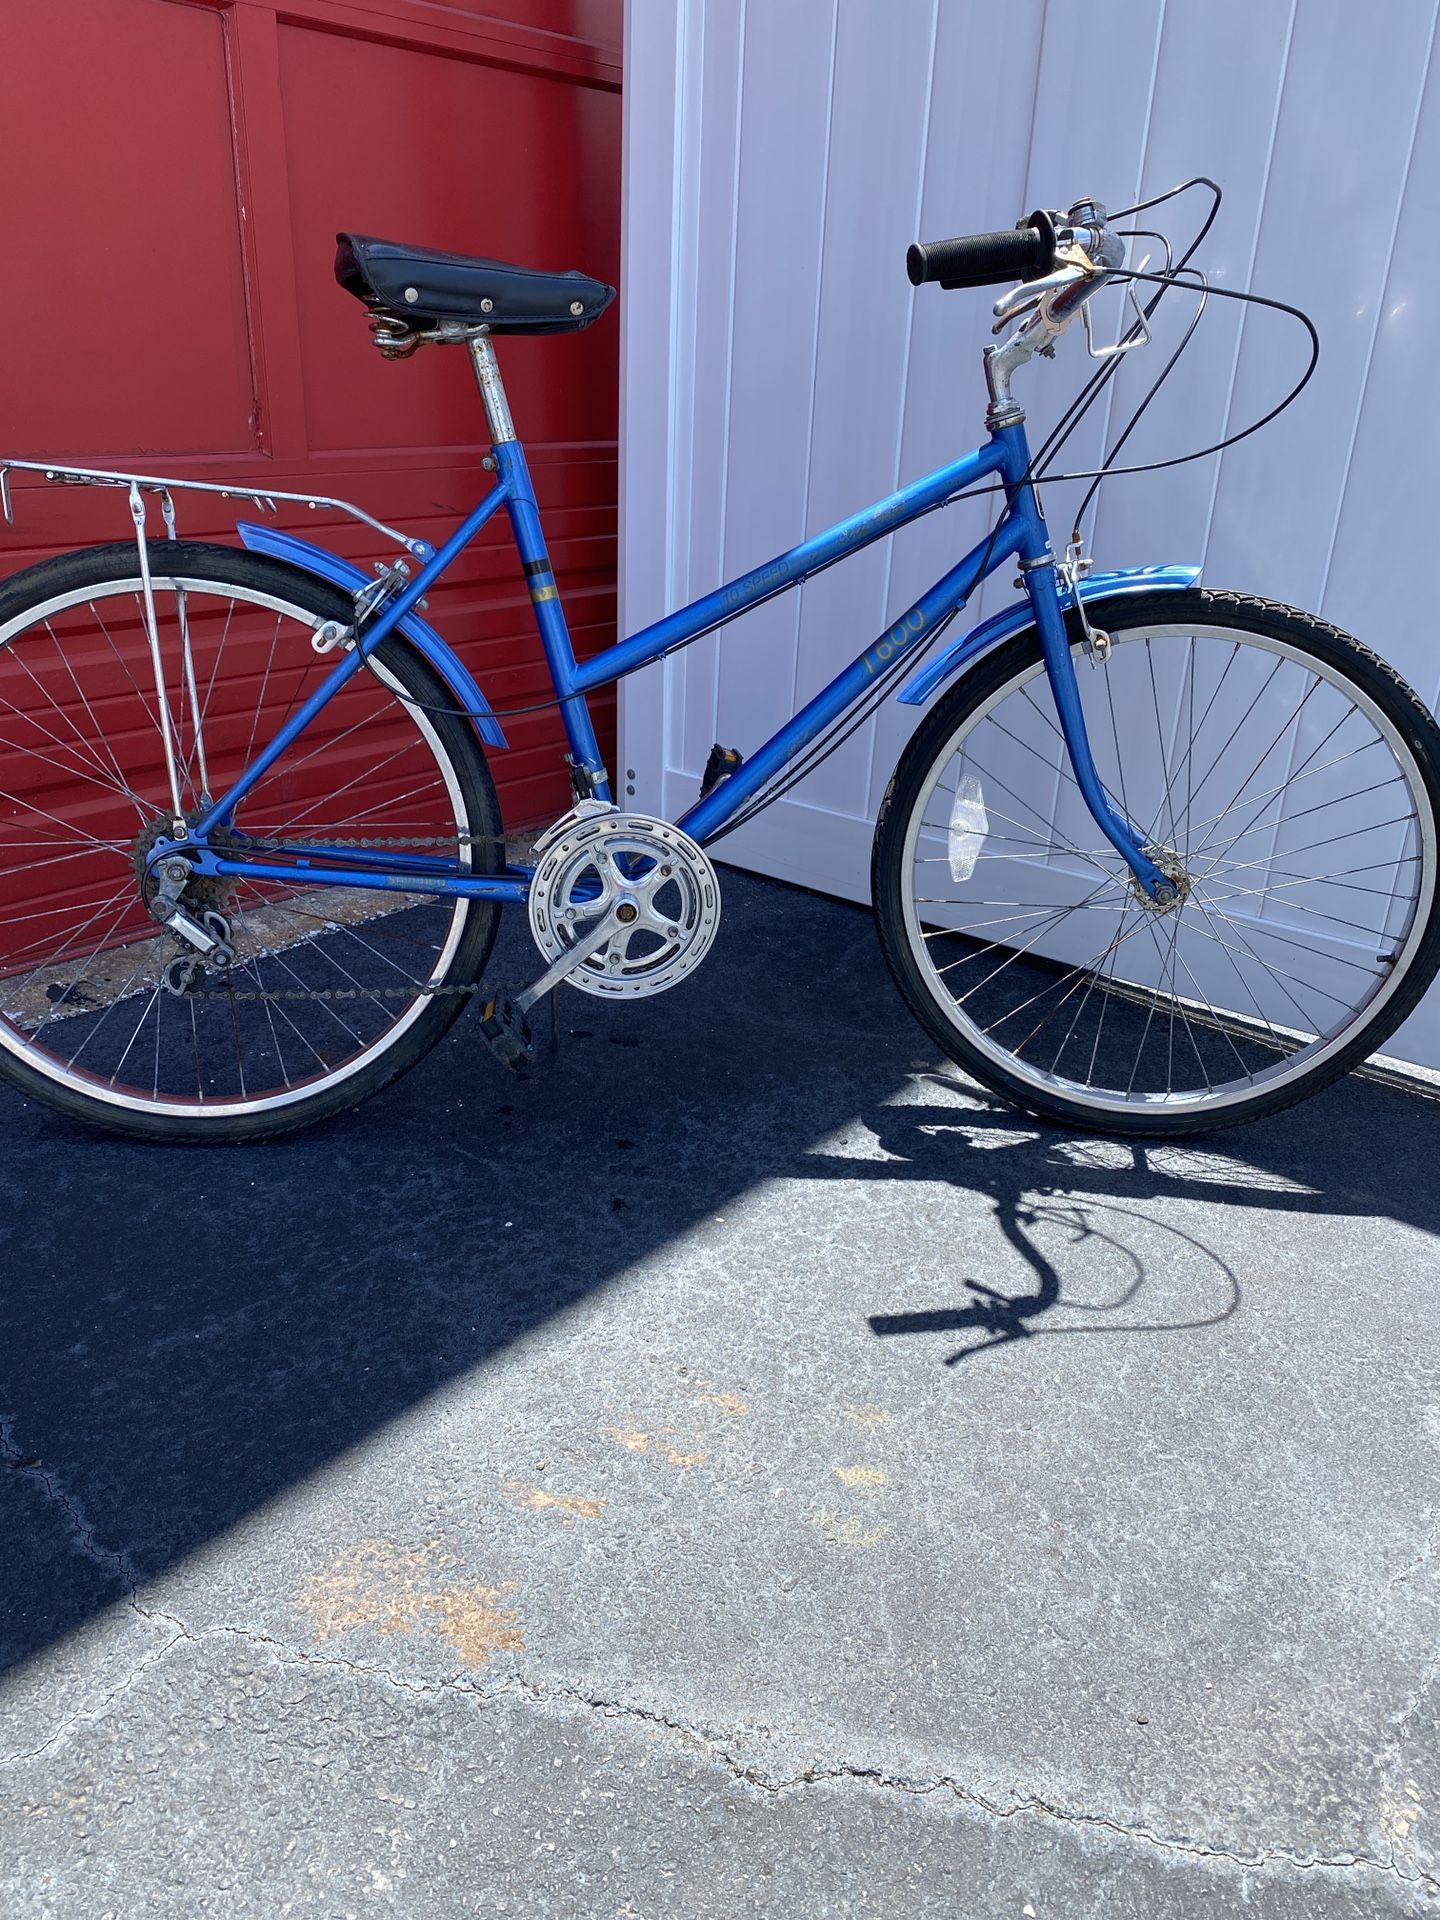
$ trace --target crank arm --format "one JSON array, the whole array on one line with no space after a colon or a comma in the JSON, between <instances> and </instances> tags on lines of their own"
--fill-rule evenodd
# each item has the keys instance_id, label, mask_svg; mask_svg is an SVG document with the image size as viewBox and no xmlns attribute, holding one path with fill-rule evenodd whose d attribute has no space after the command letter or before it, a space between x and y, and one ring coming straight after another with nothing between
<instances>
[{"instance_id":1,"label":"crank arm","mask_svg":"<svg viewBox=\"0 0 1440 1920\"><path fill-rule=\"evenodd\" d=\"M621 923L613 912L604 916L591 931L580 938L570 947L536 980L513 998L515 1007L522 1016L557 985L578 969L609 940Z\"/></svg>"}]
</instances>

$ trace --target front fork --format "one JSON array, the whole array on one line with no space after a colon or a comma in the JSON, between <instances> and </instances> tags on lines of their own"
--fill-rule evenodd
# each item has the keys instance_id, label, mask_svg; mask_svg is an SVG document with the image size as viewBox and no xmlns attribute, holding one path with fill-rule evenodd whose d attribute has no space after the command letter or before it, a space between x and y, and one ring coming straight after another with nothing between
<instances>
[{"instance_id":1,"label":"front fork","mask_svg":"<svg viewBox=\"0 0 1440 1920\"><path fill-rule=\"evenodd\" d=\"M1178 894L1174 883L1148 855L1143 832L1111 801L1100 780L1090 746L1059 589L1058 572L1041 507L1026 473L1030 462L1022 420L995 429L1010 456L1007 491L1011 511L1022 523L1024 535L1020 550L1024 587L1031 606L1065 744L1079 790L1100 831L1123 857L1143 892L1158 908L1172 905Z\"/></svg>"}]
</instances>

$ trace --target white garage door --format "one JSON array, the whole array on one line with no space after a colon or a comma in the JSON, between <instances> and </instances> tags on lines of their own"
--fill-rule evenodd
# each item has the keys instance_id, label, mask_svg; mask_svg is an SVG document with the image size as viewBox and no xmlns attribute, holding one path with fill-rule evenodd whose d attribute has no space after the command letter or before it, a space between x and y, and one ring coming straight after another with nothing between
<instances>
[{"instance_id":1,"label":"white garage door","mask_svg":"<svg viewBox=\"0 0 1440 1920\"><path fill-rule=\"evenodd\" d=\"M1226 201L1200 260L1217 282L1292 299L1315 315L1324 349L1313 384L1281 422L1225 454L1162 474L1108 482L1093 533L1099 566L1203 560L1207 584L1240 587L1321 612L1391 660L1434 706L1440 685L1429 604L1440 467L1430 415L1437 280L1429 205L1440 169L1440 74L1432 71L1435 0L1385 8L1384 22L1339 0L1089 0L1085 7L1016 0L994 7L923 0L633 0L628 9L621 619L631 631L948 460L983 438L980 362L993 294L911 291L902 261L909 240L1008 226L1027 210L1093 194L1115 207L1201 172L1220 179ZM981 502L937 514L625 684L621 754L637 803L675 816L693 802L712 741L750 751L982 535ZM891 702L795 792L723 844L725 860L857 900L866 899L873 814L917 712ZM1177 375L1125 449L1129 461L1202 446L1264 412L1304 364L1304 338L1283 318L1214 301ZM1087 468L1158 371L1163 344L1135 356L1067 450L1068 465ZM1087 370L1081 342L1067 336L1053 369L1037 362L1018 385L1036 441ZM1400 1056L1440 1067L1440 997L1435 992L1390 1045ZM1161 210L1165 227L1183 240L1206 204L1199 193ZM1079 495L1074 487L1046 492L1053 531L1064 534ZM971 605L976 619L1014 597L1007 568Z\"/></svg>"}]
</instances>

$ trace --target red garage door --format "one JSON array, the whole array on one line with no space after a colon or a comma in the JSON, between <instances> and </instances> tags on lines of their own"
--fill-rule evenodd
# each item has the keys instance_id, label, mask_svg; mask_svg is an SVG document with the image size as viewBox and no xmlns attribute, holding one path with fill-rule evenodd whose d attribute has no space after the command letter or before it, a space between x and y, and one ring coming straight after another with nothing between
<instances>
[{"instance_id":1,"label":"red garage door","mask_svg":"<svg viewBox=\"0 0 1440 1920\"><path fill-rule=\"evenodd\" d=\"M334 233L339 227L617 280L619 250L620 0L0 0L0 120L8 140L3 222L7 332L0 402L0 453L165 471L351 497L382 520L438 543L483 491L484 420L462 351L432 349L390 366L371 347L362 309L333 283ZM612 316L582 335L502 343L502 365L531 466L579 653L614 639L618 324ZM497 707L521 706L546 692L529 606L505 534L493 528L432 596L428 617L453 641ZM62 548L124 537L128 524L123 494L63 490L15 476L16 526L0 530L0 565L8 573ZM555 716L543 711L507 721L510 749L494 763L509 826L552 818L569 800ZM384 547L356 522L282 508L279 521L367 566ZM235 508L222 501L180 494L182 534L234 540ZM613 703L595 706L603 745L613 733Z\"/></svg>"}]
</instances>

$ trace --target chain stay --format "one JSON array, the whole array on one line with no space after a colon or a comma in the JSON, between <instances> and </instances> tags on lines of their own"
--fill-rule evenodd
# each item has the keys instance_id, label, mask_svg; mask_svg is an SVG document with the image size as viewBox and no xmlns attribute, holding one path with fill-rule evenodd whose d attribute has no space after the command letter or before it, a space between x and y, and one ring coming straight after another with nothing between
<instances>
[{"instance_id":1,"label":"chain stay","mask_svg":"<svg viewBox=\"0 0 1440 1920\"><path fill-rule=\"evenodd\" d=\"M210 997L238 1001L347 1001L454 996L468 996L482 990L483 982L426 984L414 982L404 986L342 989L248 989L231 987L227 980L222 992L209 993L192 990L190 997ZM452 846L507 845L505 835L474 835L463 829L447 835L362 838L348 837L343 840L312 840L307 845L363 850ZM282 851L291 846L289 841L247 836L241 844L245 850Z\"/></svg>"}]
</instances>

